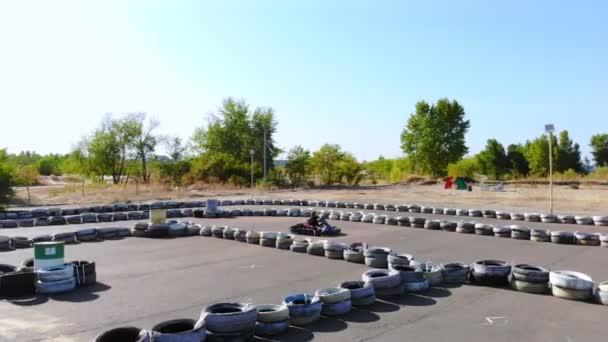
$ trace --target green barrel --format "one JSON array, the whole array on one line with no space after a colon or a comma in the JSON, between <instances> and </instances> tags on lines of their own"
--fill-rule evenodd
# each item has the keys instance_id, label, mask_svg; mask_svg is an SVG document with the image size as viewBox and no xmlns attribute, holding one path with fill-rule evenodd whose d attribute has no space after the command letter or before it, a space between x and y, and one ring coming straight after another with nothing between
<instances>
[{"instance_id":1,"label":"green barrel","mask_svg":"<svg viewBox=\"0 0 608 342\"><path fill-rule=\"evenodd\" d=\"M51 241L49 242L42 242L34 244L34 269L37 270L44 268L59 266L64 264L64 241Z\"/></svg>"}]
</instances>

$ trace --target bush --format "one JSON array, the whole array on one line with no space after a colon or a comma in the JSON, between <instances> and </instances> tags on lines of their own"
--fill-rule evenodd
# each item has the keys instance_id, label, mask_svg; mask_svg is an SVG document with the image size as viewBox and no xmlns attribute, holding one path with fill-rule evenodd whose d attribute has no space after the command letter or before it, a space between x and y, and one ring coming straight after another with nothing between
<instances>
[{"instance_id":1,"label":"bush","mask_svg":"<svg viewBox=\"0 0 608 342\"><path fill-rule=\"evenodd\" d=\"M608 180L608 166L603 166L601 167L597 167L595 171L586 176L587 179L598 180Z\"/></svg>"},{"instance_id":2,"label":"bush","mask_svg":"<svg viewBox=\"0 0 608 342\"><path fill-rule=\"evenodd\" d=\"M472 178L476 175L480 174L481 167L477 158L475 157L469 157L465 158L454 164L448 164L448 176L457 177L459 176L464 177L468 177Z\"/></svg>"}]
</instances>

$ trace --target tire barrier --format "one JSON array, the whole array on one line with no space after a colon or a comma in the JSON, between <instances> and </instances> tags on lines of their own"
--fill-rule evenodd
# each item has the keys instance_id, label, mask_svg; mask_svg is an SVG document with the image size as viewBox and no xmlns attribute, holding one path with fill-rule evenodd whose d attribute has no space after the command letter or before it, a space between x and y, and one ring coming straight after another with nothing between
<instances>
[{"instance_id":1,"label":"tire barrier","mask_svg":"<svg viewBox=\"0 0 608 342\"><path fill-rule=\"evenodd\" d=\"M20 249L25 248L29 248L33 246L33 242L30 238L17 236L12 238L12 243L14 248Z\"/></svg>"},{"instance_id":2,"label":"tire barrier","mask_svg":"<svg viewBox=\"0 0 608 342\"><path fill-rule=\"evenodd\" d=\"M558 223L558 218L556 215L548 214L544 214L539 218L541 218L541 222L546 223Z\"/></svg>"},{"instance_id":3,"label":"tire barrier","mask_svg":"<svg viewBox=\"0 0 608 342\"><path fill-rule=\"evenodd\" d=\"M457 222L446 221L442 221L440 224L440 229L443 231L451 232L455 232L458 224Z\"/></svg>"},{"instance_id":4,"label":"tire barrier","mask_svg":"<svg viewBox=\"0 0 608 342\"><path fill-rule=\"evenodd\" d=\"M397 219L397 225L400 226L404 226L408 227L410 226L410 222L408 217L400 216L398 216Z\"/></svg>"},{"instance_id":5,"label":"tire barrier","mask_svg":"<svg viewBox=\"0 0 608 342\"><path fill-rule=\"evenodd\" d=\"M255 330L258 314L256 308L250 304L230 303L219 303L207 307L202 311L200 320L205 322L208 334L217 338L240 338L246 340L253 337Z\"/></svg>"},{"instance_id":6,"label":"tire barrier","mask_svg":"<svg viewBox=\"0 0 608 342\"><path fill-rule=\"evenodd\" d=\"M319 241L309 242L306 252L311 255L321 256L325 256L324 245L324 244L326 240L323 240Z\"/></svg>"},{"instance_id":7,"label":"tire barrier","mask_svg":"<svg viewBox=\"0 0 608 342\"><path fill-rule=\"evenodd\" d=\"M475 234L477 235L490 236L494 235L493 231L493 227L492 225L484 224L477 223L476 225L475 223Z\"/></svg>"},{"instance_id":8,"label":"tire barrier","mask_svg":"<svg viewBox=\"0 0 608 342\"><path fill-rule=\"evenodd\" d=\"M307 248L311 240L307 239L295 238L289 248L292 252L301 253L307 253Z\"/></svg>"},{"instance_id":9,"label":"tire barrier","mask_svg":"<svg viewBox=\"0 0 608 342\"><path fill-rule=\"evenodd\" d=\"M409 217L408 219L411 228L423 228L425 227L426 219L421 217Z\"/></svg>"},{"instance_id":10,"label":"tire barrier","mask_svg":"<svg viewBox=\"0 0 608 342\"><path fill-rule=\"evenodd\" d=\"M582 273L571 271L551 271L549 274L549 282L551 285L552 294L556 297L573 300L578 300L582 301L590 299L593 295L594 285L593 280L589 276Z\"/></svg>"},{"instance_id":11,"label":"tire barrier","mask_svg":"<svg viewBox=\"0 0 608 342\"><path fill-rule=\"evenodd\" d=\"M11 298L18 297L29 297L35 295L37 278L36 273L24 271L17 272L14 270L13 271L0 273L0 297L7 297ZM5 272L7 269L5 266L4 268ZM0 265L1 267L6 265ZM14 267L10 268L14 269Z\"/></svg>"},{"instance_id":12,"label":"tire barrier","mask_svg":"<svg viewBox=\"0 0 608 342\"><path fill-rule=\"evenodd\" d=\"M370 247L363 250L365 265L375 268L388 268L388 256L391 252L390 248L380 247Z\"/></svg>"},{"instance_id":13,"label":"tire barrier","mask_svg":"<svg viewBox=\"0 0 608 342\"><path fill-rule=\"evenodd\" d=\"M475 232L475 224L471 222L467 222L461 221L457 223L456 231L457 233L470 234L476 233Z\"/></svg>"},{"instance_id":14,"label":"tire barrier","mask_svg":"<svg viewBox=\"0 0 608 342\"><path fill-rule=\"evenodd\" d=\"M575 220L578 225L594 225L594 222L592 217L586 216L575 216Z\"/></svg>"},{"instance_id":15,"label":"tire barrier","mask_svg":"<svg viewBox=\"0 0 608 342\"><path fill-rule=\"evenodd\" d=\"M78 287L88 286L92 285L96 283L96 269L95 262L85 261L72 261L71 263L73 266L74 271L73 272Z\"/></svg>"},{"instance_id":16,"label":"tire barrier","mask_svg":"<svg viewBox=\"0 0 608 342\"><path fill-rule=\"evenodd\" d=\"M398 271L377 269L365 272L362 276L362 281L370 284L374 288L374 292L377 298L381 298L381 299L397 297L401 296L404 292L404 286L401 280L401 277Z\"/></svg>"},{"instance_id":17,"label":"tire barrier","mask_svg":"<svg viewBox=\"0 0 608 342\"><path fill-rule=\"evenodd\" d=\"M552 243L561 244L575 244L575 237L573 233L572 232L562 231L552 231L550 234Z\"/></svg>"},{"instance_id":18,"label":"tire barrier","mask_svg":"<svg viewBox=\"0 0 608 342\"><path fill-rule=\"evenodd\" d=\"M259 241L261 246L268 247L276 247L277 233L273 232L261 232L260 235L260 239Z\"/></svg>"},{"instance_id":19,"label":"tire barrier","mask_svg":"<svg viewBox=\"0 0 608 342\"><path fill-rule=\"evenodd\" d=\"M496 260L483 260L474 263L470 274L470 281L480 285L491 286L502 286L507 285L509 276L511 272L511 267L507 262Z\"/></svg>"},{"instance_id":20,"label":"tire barrier","mask_svg":"<svg viewBox=\"0 0 608 342\"><path fill-rule=\"evenodd\" d=\"M204 321L201 320L197 321L190 319L177 319L159 323L153 327L150 331L146 330L142 330L139 335L137 342L176 342L174 341L185 342L203 341L207 338L207 333Z\"/></svg>"},{"instance_id":21,"label":"tire barrier","mask_svg":"<svg viewBox=\"0 0 608 342\"><path fill-rule=\"evenodd\" d=\"M530 233L530 239L531 241L542 242L551 242L551 236L549 231L540 229L532 229Z\"/></svg>"},{"instance_id":22,"label":"tire barrier","mask_svg":"<svg viewBox=\"0 0 608 342\"><path fill-rule=\"evenodd\" d=\"M352 306L362 307L372 305L376 301L376 297L375 293L374 288L370 283L366 283L362 281L347 281L349 282L344 282L339 285L340 288L350 290L350 297Z\"/></svg>"},{"instance_id":23,"label":"tire barrier","mask_svg":"<svg viewBox=\"0 0 608 342\"><path fill-rule=\"evenodd\" d=\"M483 217L483 211L476 209L469 209L469 216L472 217Z\"/></svg>"},{"instance_id":24,"label":"tire barrier","mask_svg":"<svg viewBox=\"0 0 608 342\"><path fill-rule=\"evenodd\" d=\"M595 225L598 226L608 226L608 216L593 216L592 219Z\"/></svg>"},{"instance_id":25,"label":"tire barrier","mask_svg":"<svg viewBox=\"0 0 608 342\"><path fill-rule=\"evenodd\" d=\"M511 214L509 212L501 211L497 211L496 214L497 219L502 220L511 220Z\"/></svg>"},{"instance_id":26,"label":"tire barrier","mask_svg":"<svg viewBox=\"0 0 608 342\"><path fill-rule=\"evenodd\" d=\"M420 265L420 270L422 270L425 279L427 279L430 285L433 286L437 285L443 282L443 276L442 267L438 265L435 265L429 262L427 262Z\"/></svg>"},{"instance_id":27,"label":"tire barrier","mask_svg":"<svg viewBox=\"0 0 608 342\"><path fill-rule=\"evenodd\" d=\"M426 220L424 227L425 229L434 230L439 230L441 221L437 220Z\"/></svg>"},{"instance_id":28,"label":"tire barrier","mask_svg":"<svg viewBox=\"0 0 608 342\"><path fill-rule=\"evenodd\" d=\"M524 213L524 220L528 222L541 222L541 217L539 214L533 213Z\"/></svg>"},{"instance_id":29,"label":"tire barrier","mask_svg":"<svg viewBox=\"0 0 608 342\"><path fill-rule=\"evenodd\" d=\"M354 243L348 246L348 248L343 251L343 256L344 260L348 262L364 264L365 263L365 259L364 252L365 246L363 243L357 242L359 243Z\"/></svg>"},{"instance_id":30,"label":"tire barrier","mask_svg":"<svg viewBox=\"0 0 608 342\"><path fill-rule=\"evenodd\" d=\"M571 215L559 215L557 216L558 220L558 223L567 224L575 224L577 223L575 217Z\"/></svg>"},{"instance_id":31,"label":"tire barrier","mask_svg":"<svg viewBox=\"0 0 608 342\"><path fill-rule=\"evenodd\" d=\"M95 338L95 342L114 342L118 341L131 342L138 342L140 334L142 330L138 328L132 327L119 327L104 332L100 334Z\"/></svg>"},{"instance_id":32,"label":"tire barrier","mask_svg":"<svg viewBox=\"0 0 608 342\"><path fill-rule=\"evenodd\" d=\"M469 210L467 209L457 209L456 212L456 216L469 216Z\"/></svg>"},{"instance_id":33,"label":"tire barrier","mask_svg":"<svg viewBox=\"0 0 608 342\"><path fill-rule=\"evenodd\" d=\"M596 291L596 298L598 302L599 303L603 305L608 305L608 280L604 282L600 283Z\"/></svg>"},{"instance_id":34,"label":"tire barrier","mask_svg":"<svg viewBox=\"0 0 608 342\"><path fill-rule=\"evenodd\" d=\"M275 245L276 248L285 250L289 250L293 242L294 236L292 235L282 233L278 233L277 236L276 240Z\"/></svg>"},{"instance_id":35,"label":"tire barrier","mask_svg":"<svg viewBox=\"0 0 608 342\"><path fill-rule=\"evenodd\" d=\"M541 294L547 292L549 283L549 271L541 267L524 264L520 264L513 267L511 278L511 285L513 289L523 292Z\"/></svg>"},{"instance_id":36,"label":"tire barrier","mask_svg":"<svg viewBox=\"0 0 608 342\"><path fill-rule=\"evenodd\" d=\"M593 234L582 232L578 232L578 231L574 233L574 236L576 240L576 244L580 245L595 246L599 246L600 244L600 236L597 234Z\"/></svg>"},{"instance_id":37,"label":"tire barrier","mask_svg":"<svg viewBox=\"0 0 608 342\"><path fill-rule=\"evenodd\" d=\"M342 288L327 288L316 291L315 296L321 300L322 304L322 309L321 314L325 316L338 316L346 314L351 311L352 306L350 290Z\"/></svg>"},{"instance_id":38,"label":"tire barrier","mask_svg":"<svg viewBox=\"0 0 608 342\"><path fill-rule=\"evenodd\" d=\"M420 209L421 214L422 213L429 214L433 213L433 208L431 207L422 206Z\"/></svg>"},{"instance_id":39,"label":"tire barrier","mask_svg":"<svg viewBox=\"0 0 608 342\"><path fill-rule=\"evenodd\" d=\"M510 227L511 233L511 238L521 240L530 240L530 229L526 227L522 227L517 225L513 225Z\"/></svg>"},{"instance_id":40,"label":"tire barrier","mask_svg":"<svg viewBox=\"0 0 608 342\"><path fill-rule=\"evenodd\" d=\"M264 304L266 305L258 305L255 307L257 312L257 320L255 328L255 334L259 336L276 336L285 333L289 327L289 309L284 305Z\"/></svg>"},{"instance_id":41,"label":"tire barrier","mask_svg":"<svg viewBox=\"0 0 608 342\"><path fill-rule=\"evenodd\" d=\"M289 310L290 324L296 326L302 326L310 324L320 319L322 308L322 303L318 297L309 295L304 293L287 296L283 301L283 305L286 305Z\"/></svg>"},{"instance_id":42,"label":"tire barrier","mask_svg":"<svg viewBox=\"0 0 608 342\"><path fill-rule=\"evenodd\" d=\"M329 258L330 259L334 259L343 260L344 258L344 250L345 250L350 247L349 246L343 243L339 243L331 241L327 240L329 241L325 241L323 245L325 257Z\"/></svg>"},{"instance_id":43,"label":"tire barrier","mask_svg":"<svg viewBox=\"0 0 608 342\"><path fill-rule=\"evenodd\" d=\"M469 266L463 263L450 263L443 265L442 274L444 283L457 285L465 283L468 277L469 272L470 268Z\"/></svg>"},{"instance_id":44,"label":"tire barrier","mask_svg":"<svg viewBox=\"0 0 608 342\"><path fill-rule=\"evenodd\" d=\"M388 264L388 268L391 269L395 269L396 266L409 266L411 262L415 259L413 255L409 254L396 254L391 252L387 257Z\"/></svg>"}]
</instances>

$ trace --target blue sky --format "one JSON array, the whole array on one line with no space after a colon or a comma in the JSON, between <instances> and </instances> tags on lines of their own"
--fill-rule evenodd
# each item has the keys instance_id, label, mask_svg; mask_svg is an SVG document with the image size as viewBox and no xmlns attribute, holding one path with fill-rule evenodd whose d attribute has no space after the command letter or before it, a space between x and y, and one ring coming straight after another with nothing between
<instances>
[{"instance_id":1,"label":"blue sky","mask_svg":"<svg viewBox=\"0 0 608 342\"><path fill-rule=\"evenodd\" d=\"M272 106L278 115L279 131L275 139L284 150L298 144L313 150L325 143L337 143L361 159L375 159L378 155L401 156L399 135L418 100L435 101L442 96L457 100L464 106L472 125L466 139L472 154L481 150L488 138L495 138L506 145L541 135L545 123L553 122L559 130L566 128L587 154L590 135L608 131L606 108L608 76L608 1L258 1L6 1L0 2L0 116L3 122L0 145L12 152L27 149L42 152L65 152L84 135L96 127L105 113L144 111L161 121L159 133L189 137L220 104L225 96L244 98L252 106Z\"/></svg>"}]
</instances>

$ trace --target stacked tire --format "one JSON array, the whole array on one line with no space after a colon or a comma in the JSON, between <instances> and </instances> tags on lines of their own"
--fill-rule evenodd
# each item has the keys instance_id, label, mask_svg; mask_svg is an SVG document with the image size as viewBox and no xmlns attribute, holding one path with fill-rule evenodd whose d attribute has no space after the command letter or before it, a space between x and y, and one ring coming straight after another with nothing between
<instances>
[{"instance_id":1,"label":"stacked tire","mask_svg":"<svg viewBox=\"0 0 608 342\"><path fill-rule=\"evenodd\" d=\"M0 297L29 297L35 295L36 291L36 285L37 277L35 273L28 271L18 271L15 266L2 264L0 266Z\"/></svg>"},{"instance_id":2,"label":"stacked tire","mask_svg":"<svg viewBox=\"0 0 608 342\"><path fill-rule=\"evenodd\" d=\"M429 281L425 278L424 273L421 269L411 266L397 265L392 268L399 273L402 285L403 285L405 292L415 293L422 292L428 290L430 285Z\"/></svg>"},{"instance_id":3,"label":"stacked tire","mask_svg":"<svg viewBox=\"0 0 608 342\"><path fill-rule=\"evenodd\" d=\"M253 337L255 330L258 313L255 307L247 304L233 303L218 303L205 308L201 314L201 321L205 322L208 336L221 340L247 340Z\"/></svg>"},{"instance_id":4,"label":"stacked tire","mask_svg":"<svg viewBox=\"0 0 608 342\"><path fill-rule=\"evenodd\" d=\"M259 241L261 246L268 247L276 247L277 235L277 233L271 232L261 232L260 235L260 239Z\"/></svg>"},{"instance_id":5,"label":"stacked tire","mask_svg":"<svg viewBox=\"0 0 608 342\"><path fill-rule=\"evenodd\" d=\"M536 266L524 264L520 264L513 267L510 283L512 288L518 291L530 293L536 293L541 294L546 292L549 287L549 271L543 268Z\"/></svg>"},{"instance_id":6,"label":"stacked tire","mask_svg":"<svg viewBox=\"0 0 608 342\"><path fill-rule=\"evenodd\" d=\"M294 237L295 236L282 233L278 233L277 236L276 240L275 245L277 249L289 250L293 242Z\"/></svg>"},{"instance_id":7,"label":"stacked tire","mask_svg":"<svg viewBox=\"0 0 608 342\"><path fill-rule=\"evenodd\" d=\"M456 285L460 285L465 283L467 279L470 270L469 266L463 263L449 263L442 266L442 275L444 283L449 284Z\"/></svg>"},{"instance_id":8,"label":"stacked tire","mask_svg":"<svg viewBox=\"0 0 608 342\"><path fill-rule=\"evenodd\" d=\"M350 281L341 283L339 287L350 291L351 301L352 305L358 307L362 307L372 305L376 301L376 297L375 293L374 288L372 284L361 281Z\"/></svg>"},{"instance_id":9,"label":"stacked tire","mask_svg":"<svg viewBox=\"0 0 608 342\"><path fill-rule=\"evenodd\" d=\"M288 296L284 299L283 304L287 306L289 310L290 324L296 326L301 326L310 324L320 319L322 308L322 303L318 297L307 294L301 293Z\"/></svg>"},{"instance_id":10,"label":"stacked tire","mask_svg":"<svg viewBox=\"0 0 608 342\"><path fill-rule=\"evenodd\" d=\"M306 251L308 254L318 256L325 256L325 252L324 248L325 240L322 240L318 241L313 241L308 244Z\"/></svg>"},{"instance_id":11,"label":"stacked tire","mask_svg":"<svg viewBox=\"0 0 608 342\"><path fill-rule=\"evenodd\" d=\"M608 281L605 282L601 283L600 283L596 291L596 296L598 303L602 304L603 305L608 305Z\"/></svg>"},{"instance_id":12,"label":"stacked tire","mask_svg":"<svg viewBox=\"0 0 608 342\"><path fill-rule=\"evenodd\" d=\"M276 336L286 332L289 327L289 310L286 305L263 304L265 305L256 305L257 319L255 329L255 334L259 336Z\"/></svg>"},{"instance_id":13,"label":"stacked tire","mask_svg":"<svg viewBox=\"0 0 608 342\"><path fill-rule=\"evenodd\" d=\"M483 260L474 263L470 275L470 281L473 283L486 286L500 286L508 284L508 277L511 272L511 266L506 262L498 260Z\"/></svg>"},{"instance_id":14,"label":"stacked tire","mask_svg":"<svg viewBox=\"0 0 608 342\"><path fill-rule=\"evenodd\" d=\"M388 268L388 256L391 252L390 248L381 247L370 247L372 248L365 249L363 254L364 254L365 265L375 268Z\"/></svg>"},{"instance_id":15,"label":"stacked tire","mask_svg":"<svg viewBox=\"0 0 608 342\"><path fill-rule=\"evenodd\" d=\"M321 300L322 304L322 309L321 314L328 317L345 315L352 310L351 294L348 289L338 288L327 288L316 291L315 296Z\"/></svg>"},{"instance_id":16,"label":"stacked tire","mask_svg":"<svg viewBox=\"0 0 608 342\"><path fill-rule=\"evenodd\" d=\"M196 321L191 319L177 319L173 320L162 322L154 326L150 331L146 330L141 331L137 340L137 342L162 342L185 341L204 341L207 335L206 326L203 320Z\"/></svg>"},{"instance_id":17,"label":"stacked tire","mask_svg":"<svg viewBox=\"0 0 608 342\"><path fill-rule=\"evenodd\" d=\"M87 261L73 261L72 263L74 270L74 276L76 280L77 287L90 286L96 283L96 267L95 262Z\"/></svg>"},{"instance_id":18,"label":"stacked tire","mask_svg":"<svg viewBox=\"0 0 608 342\"><path fill-rule=\"evenodd\" d=\"M348 248L343 251L343 257L345 261L349 262L362 264L365 262L365 258L364 253L365 245L362 243L354 243L350 245L349 244Z\"/></svg>"},{"instance_id":19,"label":"stacked tire","mask_svg":"<svg viewBox=\"0 0 608 342\"><path fill-rule=\"evenodd\" d=\"M382 299L398 297L404 293L404 286L401 279L401 276L398 271L377 269L378 270L371 270L362 274L362 281L370 285L374 288L374 292L377 297Z\"/></svg>"},{"instance_id":20,"label":"stacked tire","mask_svg":"<svg viewBox=\"0 0 608 342\"><path fill-rule=\"evenodd\" d=\"M53 294L67 292L74 290L76 287L77 283L74 271L74 266L71 264L65 264L60 266L38 270L37 292L43 294Z\"/></svg>"},{"instance_id":21,"label":"stacked tire","mask_svg":"<svg viewBox=\"0 0 608 342\"><path fill-rule=\"evenodd\" d=\"M556 297L572 300L577 300L584 301L590 299L593 294L594 284L592 279L587 275L582 273L571 271L551 271L549 274L549 280L551 287L552 294Z\"/></svg>"}]
</instances>

